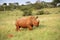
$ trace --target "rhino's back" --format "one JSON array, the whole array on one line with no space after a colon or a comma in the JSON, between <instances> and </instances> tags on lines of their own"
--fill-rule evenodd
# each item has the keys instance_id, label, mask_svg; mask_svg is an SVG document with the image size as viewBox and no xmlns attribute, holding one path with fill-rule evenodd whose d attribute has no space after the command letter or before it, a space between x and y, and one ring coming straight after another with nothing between
<instances>
[{"instance_id":1,"label":"rhino's back","mask_svg":"<svg viewBox=\"0 0 60 40\"><path fill-rule=\"evenodd\" d=\"M18 19L17 22L18 25L24 27L29 26L27 25L31 24L31 20L28 18L23 17L23 18Z\"/></svg>"}]
</instances>

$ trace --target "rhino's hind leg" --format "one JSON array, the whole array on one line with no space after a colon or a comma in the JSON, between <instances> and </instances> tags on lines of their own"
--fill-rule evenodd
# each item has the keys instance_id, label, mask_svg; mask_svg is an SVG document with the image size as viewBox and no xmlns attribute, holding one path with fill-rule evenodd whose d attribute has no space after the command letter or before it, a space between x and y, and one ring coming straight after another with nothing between
<instances>
[{"instance_id":1,"label":"rhino's hind leg","mask_svg":"<svg viewBox=\"0 0 60 40\"><path fill-rule=\"evenodd\" d=\"M20 26L16 26L16 31L19 31L20 30Z\"/></svg>"},{"instance_id":2,"label":"rhino's hind leg","mask_svg":"<svg viewBox=\"0 0 60 40\"><path fill-rule=\"evenodd\" d=\"M16 31L20 30L19 29L18 25L17 27L16 25Z\"/></svg>"}]
</instances>

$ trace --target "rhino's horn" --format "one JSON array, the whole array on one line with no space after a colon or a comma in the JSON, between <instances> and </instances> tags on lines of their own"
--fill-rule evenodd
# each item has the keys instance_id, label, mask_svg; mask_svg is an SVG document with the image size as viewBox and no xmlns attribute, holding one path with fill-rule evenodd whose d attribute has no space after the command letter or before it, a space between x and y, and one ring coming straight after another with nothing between
<instances>
[{"instance_id":1,"label":"rhino's horn","mask_svg":"<svg viewBox=\"0 0 60 40\"><path fill-rule=\"evenodd\" d=\"M37 19L38 17L39 16L34 17Z\"/></svg>"}]
</instances>

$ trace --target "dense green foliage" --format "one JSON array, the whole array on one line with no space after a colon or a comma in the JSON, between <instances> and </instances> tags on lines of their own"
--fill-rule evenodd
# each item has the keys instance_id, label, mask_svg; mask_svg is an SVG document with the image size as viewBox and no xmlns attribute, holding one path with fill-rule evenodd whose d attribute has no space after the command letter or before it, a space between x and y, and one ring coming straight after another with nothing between
<instances>
[{"instance_id":1,"label":"dense green foliage","mask_svg":"<svg viewBox=\"0 0 60 40\"><path fill-rule=\"evenodd\" d=\"M8 3L2 3L4 4L0 5L0 11L1 11L5 10L4 11L8 10L6 11L11 10L9 11L16 9L22 10L23 11L27 9L32 9L30 10L36 9L40 9L50 7L47 5L51 5L53 4L49 3L43 1L39 3L37 3L37 2L33 4L28 2L27 3L29 4L25 5L20 5L17 3L9 3L9 5L6 4ZM52 5L51 7L53 7Z\"/></svg>"},{"instance_id":2,"label":"dense green foliage","mask_svg":"<svg viewBox=\"0 0 60 40\"><path fill-rule=\"evenodd\" d=\"M4 4L0 5L0 11L7 11L5 10L9 11L14 10L16 9L21 10L23 11L27 9L27 10L30 9L32 10L37 9L47 8L51 8L56 7L57 3L60 3L60 0L53 0L53 2L49 2L48 4L48 2L44 2L44 1L38 3L38 2L33 3L33 4L29 1L25 2L28 4L24 5L25 4L19 5L19 3L9 3L9 5L6 4L8 3L2 3Z\"/></svg>"}]
</instances>

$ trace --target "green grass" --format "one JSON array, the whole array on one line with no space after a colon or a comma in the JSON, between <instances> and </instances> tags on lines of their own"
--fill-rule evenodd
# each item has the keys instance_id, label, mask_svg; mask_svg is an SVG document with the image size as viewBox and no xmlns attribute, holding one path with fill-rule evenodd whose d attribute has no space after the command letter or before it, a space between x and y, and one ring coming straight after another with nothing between
<instances>
[{"instance_id":1,"label":"green grass","mask_svg":"<svg viewBox=\"0 0 60 40\"><path fill-rule=\"evenodd\" d=\"M15 21L16 21L16 19L20 18L20 17L23 17L21 16L23 12L20 11L18 10L14 10L14 11L6 11L6 12L0 11L0 40L60 40L60 12L59 11L60 9L59 8L47 8L42 10L47 10L48 9L49 12L51 12L52 14L49 14L49 15L37 15L39 17L40 25L39 27L34 27L33 30L30 31L29 29L21 29L21 31L18 31L18 32L15 30ZM14 36L10 38L8 37L8 34L12 34ZM58 12L58 14L55 13ZM56 10L57 9L57 10ZM50 10L50 11L49 10ZM54 10L55 10L55 11ZM54 12L53 11L54 11ZM35 15L36 16L36 15Z\"/></svg>"}]
</instances>

